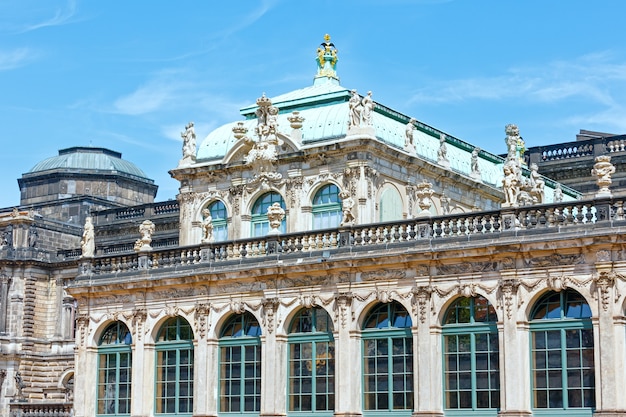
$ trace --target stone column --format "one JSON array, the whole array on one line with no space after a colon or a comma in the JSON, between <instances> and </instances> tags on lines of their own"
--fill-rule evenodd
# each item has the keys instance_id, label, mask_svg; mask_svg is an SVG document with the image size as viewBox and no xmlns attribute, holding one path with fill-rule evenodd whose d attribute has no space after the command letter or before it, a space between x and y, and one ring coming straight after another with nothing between
<instances>
[{"instance_id":1,"label":"stone column","mask_svg":"<svg viewBox=\"0 0 626 417\"><path fill-rule=\"evenodd\" d=\"M519 281L513 277L515 272L503 271L499 287L500 304L502 308L501 316L502 320L498 325L499 350L501 405L500 416L520 417L532 415L530 408L530 371L529 332L528 326L519 329L516 320L518 313L518 293Z\"/></svg>"},{"instance_id":2,"label":"stone column","mask_svg":"<svg viewBox=\"0 0 626 417\"><path fill-rule=\"evenodd\" d=\"M263 336L262 335L261 370L262 379L261 388L261 416L282 416L286 415L286 349L287 341L285 336L280 336L276 335L276 317L278 308L280 304L278 298L270 298L263 300L264 321Z\"/></svg>"},{"instance_id":3,"label":"stone column","mask_svg":"<svg viewBox=\"0 0 626 417\"><path fill-rule=\"evenodd\" d=\"M615 283L617 276L611 269L610 265L596 265L598 272L593 276L598 303L598 317L593 319L596 404L594 416L611 417L626 416L626 402L624 398L624 388L626 384L626 369L624 365L624 333L615 332L619 329L623 330L623 326L615 326L613 317L614 311L614 299Z\"/></svg>"},{"instance_id":4,"label":"stone column","mask_svg":"<svg viewBox=\"0 0 626 417\"><path fill-rule=\"evenodd\" d=\"M334 328L335 350L335 411L334 416L351 417L363 415L361 402L362 396L360 386L361 382L362 364L360 359L354 360L362 357L360 349L360 338L357 331L353 330L352 319L352 293L347 292L338 294L335 298L335 315Z\"/></svg>"}]
</instances>

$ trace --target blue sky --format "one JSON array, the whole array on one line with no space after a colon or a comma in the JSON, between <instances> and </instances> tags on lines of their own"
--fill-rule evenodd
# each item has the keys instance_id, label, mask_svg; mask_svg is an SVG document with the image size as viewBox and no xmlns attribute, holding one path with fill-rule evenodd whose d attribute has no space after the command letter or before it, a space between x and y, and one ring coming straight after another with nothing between
<instances>
[{"instance_id":1,"label":"blue sky","mask_svg":"<svg viewBox=\"0 0 626 417\"><path fill-rule=\"evenodd\" d=\"M310 85L316 70L315 50L328 32L340 53L337 69L342 85L363 93L372 90L374 100L496 154L505 152L504 125L517 123L528 147L573 140L580 129L626 134L626 33L623 22L626 11L625 1L385 0L334 1L330 0L198 1L110 1L0 0L0 117L1 151L0 208L19 204L19 190L16 179L41 160L58 154L59 149L74 146L109 147L141 167L159 186L158 201L176 197L178 185L168 174L181 157L180 133L188 121L195 121L198 144L215 127L241 118L238 109L252 103L264 92L270 97Z\"/></svg>"}]
</instances>

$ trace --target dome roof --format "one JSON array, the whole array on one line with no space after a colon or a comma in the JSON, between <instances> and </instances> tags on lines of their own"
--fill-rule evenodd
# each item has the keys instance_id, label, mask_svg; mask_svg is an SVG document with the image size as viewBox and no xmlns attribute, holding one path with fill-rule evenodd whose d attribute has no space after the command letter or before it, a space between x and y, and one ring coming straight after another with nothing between
<instances>
[{"instance_id":1,"label":"dome roof","mask_svg":"<svg viewBox=\"0 0 626 417\"><path fill-rule=\"evenodd\" d=\"M122 174L126 174L144 179L148 179L145 173L134 164L121 158L122 154L105 148L89 147L73 147L60 150L58 156L48 158L36 164L29 172L30 174L53 170L74 171L80 170L87 171L98 171L100 174L103 171L110 171Z\"/></svg>"}]
</instances>

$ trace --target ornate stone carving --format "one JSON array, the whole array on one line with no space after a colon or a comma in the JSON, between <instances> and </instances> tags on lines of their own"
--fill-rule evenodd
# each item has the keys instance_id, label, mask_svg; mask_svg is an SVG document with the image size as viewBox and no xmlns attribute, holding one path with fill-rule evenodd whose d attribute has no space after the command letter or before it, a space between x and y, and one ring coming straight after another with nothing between
<instances>
[{"instance_id":1,"label":"ornate stone carving","mask_svg":"<svg viewBox=\"0 0 626 417\"><path fill-rule=\"evenodd\" d=\"M137 340L140 341L143 333L143 327L145 322L147 318L147 310L144 308L135 308L132 313L131 320L134 327Z\"/></svg>"},{"instance_id":2,"label":"ornate stone carving","mask_svg":"<svg viewBox=\"0 0 626 417\"><path fill-rule=\"evenodd\" d=\"M564 275L552 275L547 277L547 284L549 288L556 292L559 292L567 288L569 279L570 278Z\"/></svg>"},{"instance_id":3,"label":"ornate stone carving","mask_svg":"<svg viewBox=\"0 0 626 417\"><path fill-rule=\"evenodd\" d=\"M527 264L536 267L543 267L565 265L574 265L584 263L584 259L583 255L579 254L565 255L555 254L550 255L542 257L530 257L525 260Z\"/></svg>"},{"instance_id":4,"label":"ornate stone carving","mask_svg":"<svg viewBox=\"0 0 626 417\"><path fill-rule=\"evenodd\" d=\"M229 304L230 310L235 314L243 314L246 310L246 303L242 301L238 300L231 300Z\"/></svg>"},{"instance_id":5,"label":"ornate stone carving","mask_svg":"<svg viewBox=\"0 0 626 417\"><path fill-rule=\"evenodd\" d=\"M296 207L298 202L300 201L300 198L303 187L304 181L304 177L299 176L297 177L291 178L286 181L287 195L289 199L291 207Z\"/></svg>"},{"instance_id":6,"label":"ornate stone carving","mask_svg":"<svg viewBox=\"0 0 626 417\"><path fill-rule=\"evenodd\" d=\"M499 287L502 299L502 304L508 319L511 319L512 313L512 308L514 304L514 298L517 294L517 291L520 284L518 280L512 279L504 279L500 281Z\"/></svg>"},{"instance_id":7,"label":"ornate stone carving","mask_svg":"<svg viewBox=\"0 0 626 417\"><path fill-rule=\"evenodd\" d=\"M195 327L197 331L200 338L202 339L205 337L210 325L207 324L207 320L210 310L210 304L202 303L197 303L195 307L194 320L195 318Z\"/></svg>"},{"instance_id":8,"label":"ornate stone carving","mask_svg":"<svg viewBox=\"0 0 626 417\"><path fill-rule=\"evenodd\" d=\"M150 245L152 240L152 236L155 230L155 224L149 220L144 220L139 227L139 231L142 237L136 241L134 247L135 251L140 252L147 252L152 250L152 247Z\"/></svg>"},{"instance_id":9,"label":"ornate stone carving","mask_svg":"<svg viewBox=\"0 0 626 417\"><path fill-rule=\"evenodd\" d=\"M607 155L601 155L596 157L594 167L591 171L591 174L596 177L596 184L598 185L599 189L595 196L598 197L610 197L612 194L609 188L612 182L611 176L616 170L611 162L611 157Z\"/></svg>"},{"instance_id":10,"label":"ornate stone carving","mask_svg":"<svg viewBox=\"0 0 626 417\"><path fill-rule=\"evenodd\" d=\"M278 151L277 147L281 145L282 141L278 137L278 125L277 120L278 112L278 108L272 105L272 101L263 94L257 101L258 107L256 111L257 119L257 125L255 132L259 140L255 142L250 140L252 147L245 157L246 164L250 165L256 172L273 172L274 168L273 164L277 159Z\"/></svg>"},{"instance_id":11,"label":"ornate stone carving","mask_svg":"<svg viewBox=\"0 0 626 417\"><path fill-rule=\"evenodd\" d=\"M426 322L428 304L431 299L431 295L434 290L430 285L423 285L419 286L413 290L413 303L417 310L417 313L419 317L419 321L422 323Z\"/></svg>"},{"instance_id":12,"label":"ornate stone carving","mask_svg":"<svg viewBox=\"0 0 626 417\"><path fill-rule=\"evenodd\" d=\"M607 250L598 250L596 254L596 261L601 262L606 262L611 261L611 251Z\"/></svg>"},{"instance_id":13,"label":"ornate stone carving","mask_svg":"<svg viewBox=\"0 0 626 417\"><path fill-rule=\"evenodd\" d=\"M384 303L388 303L392 301L392 294L396 292L385 289L378 289L376 292L376 297L379 302Z\"/></svg>"},{"instance_id":14,"label":"ornate stone carving","mask_svg":"<svg viewBox=\"0 0 626 417\"><path fill-rule=\"evenodd\" d=\"M265 325L269 333L273 333L276 324L275 320L278 307L280 303L279 298L269 298L263 300L262 303L265 321Z\"/></svg>"},{"instance_id":15,"label":"ornate stone carving","mask_svg":"<svg viewBox=\"0 0 626 417\"><path fill-rule=\"evenodd\" d=\"M267 235L273 235L280 234L280 227L283 220L285 216L285 211L280 205L280 203L276 202L267 208L267 216L269 221L270 229Z\"/></svg>"},{"instance_id":16,"label":"ornate stone carving","mask_svg":"<svg viewBox=\"0 0 626 417\"><path fill-rule=\"evenodd\" d=\"M303 123L305 119L301 116L299 115L299 111L293 111L291 115L287 117L287 119L290 123L290 127L293 129L301 129L303 125Z\"/></svg>"},{"instance_id":17,"label":"ornate stone carving","mask_svg":"<svg viewBox=\"0 0 626 417\"><path fill-rule=\"evenodd\" d=\"M228 200L232 207L234 215L240 215L240 203L244 190L244 185L234 185L229 188L228 193Z\"/></svg>"},{"instance_id":18,"label":"ornate stone carving","mask_svg":"<svg viewBox=\"0 0 626 417\"><path fill-rule=\"evenodd\" d=\"M360 275L363 281L370 281L393 280L405 279L407 275L405 270L389 269L380 270L368 272L364 272Z\"/></svg>"},{"instance_id":19,"label":"ornate stone carving","mask_svg":"<svg viewBox=\"0 0 626 417\"><path fill-rule=\"evenodd\" d=\"M76 319L76 322L78 330L78 346L85 346L87 334L87 330L89 325L90 320L88 314L79 314Z\"/></svg>"},{"instance_id":20,"label":"ornate stone carving","mask_svg":"<svg viewBox=\"0 0 626 417\"><path fill-rule=\"evenodd\" d=\"M300 296L300 304L305 308L309 309L317 305L317 297L314 295L307 294L303 294L301 295Z\"/></svg>"},{"instance_id":21,"label":"ornate stone carving","mask_svg":"<svg viewBox=\"0 0 626 417\"><path fill-rule=\"evenodd\" d=\"M354 319L351 309L353 294L349 292L343 292L336 295L335 300L335 315L336 321L340 324L342 328L345 328L349 319Z\"/></svg>"},{"instance_id":22,"label":"ornate stone carving","mask_svg":"<svg viewBox=\"0 0 626 417\"><path fill-rule=\"evenodd\" d=\"M248 131L248 130L244 125L243 121L238 121L240 122L237 122L236 126L232 128L233 134L236 139L239 140L245 137Z\"/></svg>"},{"instance_id":23,"label":"ornate stone carving","mask_svg":"<svg viewBox=\"0 0 626 417\"><path fill-rule=\"evenodd\" d=\"M430 209L432 205L432 196L434 193L432 186L432 184L424 180L419 184L417 185L416 196L418 205L421 210L417 215L417 217L431 217Z\"/></svg>"},{"instance_id":24,"label":"ornate stone carving","mask_svg":"<svg viewBox=\"0 0 626 417\"><path fill-rule=\"evenodd\" d=\"M612 272L601 272L593 276L593 281L596 287L599 294L599 298L604 311L608 311L610 305L611 299L611 289L613 289L618 275L611 271Z\"/></svg>"}]
</instances>

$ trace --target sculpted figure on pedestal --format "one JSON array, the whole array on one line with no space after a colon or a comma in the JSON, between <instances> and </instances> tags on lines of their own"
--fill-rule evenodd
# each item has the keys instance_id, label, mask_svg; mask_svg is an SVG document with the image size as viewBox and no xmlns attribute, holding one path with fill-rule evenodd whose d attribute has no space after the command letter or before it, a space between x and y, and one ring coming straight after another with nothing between
<instances>
[{"instance_id":1,"label":"sculpted figure on pedestal","mask_svg":"<svg viewBox=\"0 0 626 417\"><path fill-rule=\"evenodd\" d=\"M372 115L374 104L372 97L372 93L370 90L363 99L361 104L362 106L362 121L365 126L372 126Z\"/></svg>"},{"instance_id":2,"label":"sculpted figure on pedestal","mask_svg":"<svg viewBox=\"0 0 626 417\"><path fill-rule=\"evenodd\" d=\"M82 253L81 258L93 258L95 249L94 230L94 226L92 222L92 217L87 217L85 220L84 231L81 240L81 251Z\"/></svg>"},{"instance_id":3,"label":"sculpted figure on pedestal","mask_svg":"<svg viewBox=\"0 0 626 417\"><path fill-rule=\"evenodd\" d=\"M182 151L183 157L178 165L190 164L195 162L196 156L196 136L193 122L189 122L185 127L185 131L181 133L181 137L183 140L183 144Z\"/></svg>"},{"instance_id":4,"label":"sculpted figure on pedestal","mask_svg":"<svg viewBox=\"0 0 626 417\"><path fill-rule=\"evenodd\" d=\"M147 251L152 250L150 245L152 240L152 236L155 230L155 224L149 220L144 220L139 227L139 231L142 237L136 241L134 247L135 251Z\"/></svg>"},{"instance_id":5,"label":"sculpted figure on pedestal","mask_svg":"<svg viewBox=\"0 0 626 417\"><path fill-rule=\"evenodd\" d=\"M355 223L355 217L352 211L355 204L354 200L347 191L342 191L339 195L342 201L342 206L343 218L341 224L342 226L351 225Z\"/></svg>"},{"instance_id":6,"label":"sculpted figure on pedestal","mask_svg":"<svg viewBox=\"0 0 626 417\"><path fill-rule=\"evenodd\" d=\"M360 126L362 108L360 96L358 94L356 90L352 90L352 95L349 101L349 109L350 111L348 124L349 128L353 127L355 128Z\"/></svg>"},{"instance_id":7,"label":"sculpted figure on pedestal","mask_svg":"<svg viewBox=\"0 0 626 417\"><path fill-rule=\"evenodd\" d=\"M412 117L406 125L405 130L405 149L411 147L409 146L414 146L414 135L415 125L416 119L413 118Z\"/></svg>"},{"instance_id":8,"label":"sculpted figure on pedestal","mask_svg":"<svg viewBox=\"0 0 626 417\"><path fill-rule=\"evenodd\" d=\"M202 239L202 243L210 243L214 241L213 232L213 228L212 217L209 209L207 208L202 210L203 217L202 226L203 235Z\"/></svg>"},{"instance_id":9,"label":"sculpted figure on pedestal","mask_svg":"<svg viewBox=\"0 0 626 417\"><path fill-rule=\"evenodd\" d=\"M505 202L507 203L502 206L514 207L519 203L517 202L520 189L518 180L513 168L509 165L505 165L503 168L504 172L503 185L505 196Z\"/></svg>"}]
</instances>

